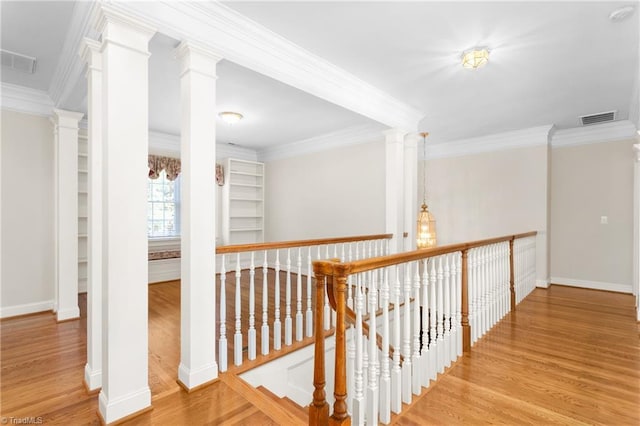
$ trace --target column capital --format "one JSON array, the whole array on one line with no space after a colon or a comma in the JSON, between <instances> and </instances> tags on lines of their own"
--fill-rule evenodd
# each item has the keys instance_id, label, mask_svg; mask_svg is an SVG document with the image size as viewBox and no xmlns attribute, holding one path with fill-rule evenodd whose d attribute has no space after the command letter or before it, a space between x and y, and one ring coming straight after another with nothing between
<instances>
[{"instance_id":1,"label":"column capital","mask_svg":"<svg viewBox=\"0 0 640 426\"><path fill-rule=\"evenodd\" d=\"M421 139L419 135L415 133L408 133L410 134L406 134L404 138L405 148L416 148L419 140Z\"/></svg>"},{"instance_id":2,"label":"column capital","mask_svg":"<svg viewBox=\"0 0 640 426\"><path fill-rule=\"evenodd\" d=\"M54 108L53 111L54 114L52 118L52 122L56 125L57 128L67 128L75 130L79 129L79 121L84 117L84 113L76 112Z\"/></svg>"},{"instance_id":3,"label":"column capital","mask_svg":"<svg viewBox=\"0 0 640 426\"><path fill-rule=\"evenodd\" d=\"M403 129L397 128L393 128L382 132L385 136L385 141L388 143L403 143L405 137L409 132Z\"/></svg>"},{"instance_id":4,"label":"column capital","mask_svg":"<svg viewBox=\"0 0 640 426\"><path fill-rule=\"evenodd\" d=\"M95 27L96 31L102 35L102 48L108 43L113 43L125 47L143 54L149 55L148 46L149 41L157 31L155 28L143 21L126 13L121 12L115 5L102 4L97 12L97 17Z\"/></svg>"},{"instance_id":5,"label":"column capital","mask_svg":"<svg viewBox=\"0 0 640 426\"><path fill-rule=\"evenodd\" d=\"M636 158L635 157L636 162L640 162L640 143L633 145L633 148Z\"/></svg>"},{"instance_id":6,"label":"column capital","mask_svg":"<svg viewBox=\"0 0 640 426\"><path fill-rule=\"evenodd\" d=\"M88 71L92 69L97 70L101 70L102 66L102 58L100 54L101 48L101 43L88 37L84 37L81 41L78 53L82 61L88 65Z\"/></svg>"},{"instance_id":7,"label":"column capital","mask_svg":"<svg viewBox=\"0 0 640 426\"><path fill-rule=\"evenodd\" d=\"M180 77L188 71L194 71L207 76L213 77L217 77L216 72L216 64L224 58L218 53L205 45L196 42L183 40L174 50L174 57L180 61L181 67Z\"/></svg>"}]
</instances>

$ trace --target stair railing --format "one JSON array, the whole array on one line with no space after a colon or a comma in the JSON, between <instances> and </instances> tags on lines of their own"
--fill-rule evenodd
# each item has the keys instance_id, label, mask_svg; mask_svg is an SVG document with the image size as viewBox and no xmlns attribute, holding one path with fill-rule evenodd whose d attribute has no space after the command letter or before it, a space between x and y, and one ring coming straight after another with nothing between
<instances>
[{"instance_id":1,"label":"stair railing","mask_svg":"<svg viewBox=\"0 0 640 426\"><path fill-rule=\"evenodd\" d=\"M312 262L319 259L337 258L342 260L361 259L371 256L381 256L387 254L392 233L357 236L221 246L216 248L216 298L219 308L218 332L219 372L226 372L229 367L229 360L237 367L256 359L258 354L267 355L285 348L313 336ZM328 331L332 326L328 299L320 299L325 315L320 330Z\"/></svg>"},{"instance_id":2,"label":"stair railing","mask_svg":"<svg viewBox=\"0 0 640 426\"><path fill-rule=\"evenodd\" d=\"M314 384L313 399L309 409L309 425L391 423L391 413L400 413L403 405L408 403L459 357L470 351L473 344L510 311L535 288L535 247L536 231L520 234L352 261L333 259L313 262L316 301L327 300L335 315L335 355L332 414L326 397L325 358L325 337L320 326L325 320L327 313L323 304L317 302L314 310L315 332Z\"/></svg>"}]
</instances>

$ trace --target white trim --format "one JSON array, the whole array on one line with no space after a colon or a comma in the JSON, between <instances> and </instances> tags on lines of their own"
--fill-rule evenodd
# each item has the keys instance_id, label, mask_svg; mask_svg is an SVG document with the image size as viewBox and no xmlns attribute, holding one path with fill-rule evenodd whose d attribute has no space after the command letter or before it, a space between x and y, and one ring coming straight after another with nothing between
<instances>
[{"instance_id":1,"label":"white trim","mask_svg":"<svg viewBox=\"0 0 640 426\"><path fill-rule=\"evenodd\" d=\"M378 141L382 142L384 138L382 130L378 125L368 125L355 126L303 140L276 146L265 148L257 152L258 161L263 162L286 158L295 157L327 150L365 143Z\"/></svg>"},{"instance_id":2,"label":"white trim","mask_svg":"<svg viewBox=\"0 0 640 426\"><path fill-rule=\"evenodd\" d=\"M30 303L19 305L9 306L0 308L0 318L7 318L15 316L35 313L49 311L53 311L53 299L48 301Z\"/></svg>"},{"instance_id":3,"label":"white trim","mask_svg":"<svg viewBox=\"0 0 640 426\"><path fill-rule=\"evenodd\" d=\"M109 424L124 417L131 415L151 406L151 394L149 386L146 386L138 390L117 398L108 399L103 390L99 395L99 412L105 422Z\"/></svg>"},{"instance_id":4,"label":"white trim","mask_svg":"<svg viewBox=\"0 0 640 426\"><path fill-rule=\"evenodd\" d=\"M90 391L93 391L102 388L102 373L101 369L92 370L90 365L86 363L84 373L84 378L85 384Z\"/></svg>"},{"instance_id":5,"label":"white trim","mask_svg":"<svg viewBox=\"0 0 640 426\"><path fill-rule=\"evenodd\" d=\"M85 36L90 33L94 6L94 2L85 2L81 1L75 3L70 24L65 39L63 49L49 87L48 93L56 105L64 105L68 99L72 91L76 86L84 68L84 62L78 54L79 47Z\"/></svg>"},{"instance_id":6,"label":"white trim","mask_svg":"<svg viewBox=\"0 0 640 426\"><path fill-rule=\"evenodd\" d=\"M627 284L623 284L583 280L560 277L551 277L551 283L555 285L559 285L591 289L615 292L626 293L632 294L632 290L631 286Z\"/></svg>"},{"instance_id":7,"label":"white trim","mask_svg":"<svg viewBox=\"0 0 640 426\"><path fill-rule=\"evenodd\" d=\"M1 99L2 108L23 113L41 116L51 117L53 113L54 103L46 92L39 90L17 85L1 82Z\"/></svg>"},{"instance_id":8,"label":"white trim","mask_svg":"<svg viewBox=\"0 0 640 426\"><path fill-rule=\"evenodd\" d=\"M551 143L552 148L607 142L631 139L636 135L636 129L632 122L628 120L618 121L588 126L557 130L552 134Z\"/></svg>"},{"instance_id":9,"label":"white trim","mask_svg":"<svg viewBox=\"0 0 640 426\"><path fill-rule=\"evenodd\" d=\"M218 367L216 362L205 366L195 371L191 371L181 362L178 369L179 381L188 389L192 389L212 381L218 377Z\"/></svg>"},{"instance_id":10,"label":"white trim","mask_svg":"<svg viewBox=\"0 0 640 426\"><path fill-rule=\"evenodd\" d=\"M148 251L153 252L163 250L179 250L181 247L181 239L179 235L175 237L166 237L148 238Z\"/></svg>"},{"instance_id":11,"label":"white trim","mask_svg":"<svg viewBox=\"0 0 640 426\"><path fill-rule=\"evenodd\" d=\"M180 158L180 136L162 132L149 130L149 154L170 156ZM251 149L227 144L216 143L216 158L218 162L228 157L252 161L257 161L257 152Z\"/></svg>"},{"instance_id":12,"label":"white trim","mask_svg":"<svg viewBox=\"0 0 640 426\"><path fill-rule=\"evenodd\" d=\"M117 8L145 20L161 32L179 40L184 39L197 42L219 52L226 59L243 66L389 126L415 130L425 114L404 103L318 56L304 49L225 5L218 2L118 2L110 4L111 8Z\"/></svg>"},{"instance_id":13,"label":"white trim","mask_svg":"<svg viewBox=\"0 0 640 426\"><path fill-rule=\"evenodd\" d=\"M544 145L548 145L548 136L553 127L552 125L540 126L495 134L472 138L430 145L427 142L427 159L433 159L462 156L531 146Z\"/></svg>"},{"instance_id":14,"label":"white trim","mask_svg":"<svg viewBox=\"0 0 640 426\"><path fill-rule=\"evenodd\" d=\"M537 279L536 282L536 287L541 288L548 288L550 284L549 280L541 279Z\"/></svg>"},{"instance_id":15,"label":"white trim","mask_svg":"<svg viewBox=\"0 0 640 426\"><path fill-rule=\"evenodd\" d=\"M159 282L177 280L181 278L181 258L172 258L170 259L161 259L148 261L148 283L150 284Z\"/></svg>"}]
</instances>

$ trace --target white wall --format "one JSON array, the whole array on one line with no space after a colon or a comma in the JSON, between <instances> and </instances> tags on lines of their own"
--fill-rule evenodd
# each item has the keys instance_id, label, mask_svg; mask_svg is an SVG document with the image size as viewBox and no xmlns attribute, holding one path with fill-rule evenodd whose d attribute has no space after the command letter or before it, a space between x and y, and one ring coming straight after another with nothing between
<instances>
[{"instance_id":1,"label":"white wall","mask_svg":"<svg viewBox=\"0 0 640 426\"><path fill-rule=\"evenodd\" d=\"M620 291L631 292L632 271L633 217L633 179L634 155L632 147L635 140L622 141L553 148L552 153L551 206L551 274L553 282ZM601 224L601 216L608 216L608 225Z\"/></svg>"},{"instance_id":2,"label":"white wall","mask_svg":"<svg viewBox=\"0 0 640 426\"><path fill-rule=\"evenodd\" d=\"M384 233L385 226L385 147L381 134L380 141L349 146L297 157L270 161L266 163L265 193L266 197L265 208L266 232L264 241L277 241Z\"/></svg>"},{"instance_id":3,"label":"white wall","mask_svg":"<svg viewBox=\"0 0 640 426\"><path fill-rule=\"evenodd\" d=\"M54 202L54 150L52 125L47 117L35 116L6 110L2 110L1 125L1 172L2 264L1 312L0 316L4 317L51 309L54 292L54 222L53 218Z\"/></svg>"},{"instance_id":4,"label":"white wall","mask_svg":"<svg viewBox=\"0 0 640 426\"><path fill-rule=\"evenodd\" d=\"M427 203L435 217L439 245L462 242L538 230L537 248L538 266L537 280L548 280L547 243L547 201L548 147L545 143L539 145L479 154L427 160ZM422 161L419 167L419 202L422 202L423 166Z\"/></svg>"}]
</instances>

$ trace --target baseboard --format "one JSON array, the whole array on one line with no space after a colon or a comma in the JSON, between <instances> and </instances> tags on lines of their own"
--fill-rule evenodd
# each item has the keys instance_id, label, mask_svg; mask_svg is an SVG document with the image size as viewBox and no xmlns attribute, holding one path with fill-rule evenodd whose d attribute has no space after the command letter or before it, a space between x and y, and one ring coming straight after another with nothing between
<instances>
[{"instance_id":1,"label":"baseboard","mask_svg":"<svg viewBox=\"0 0 640 426\"><path fill-rule=\"evenodd\" d=\"M174 258L172 259L164 259L149 261L148 264L148 280L150 284L152 283L176 280L180 279L181 273L181 258Z\"/></svg>"},{"instance_id":2,"label":"baseboard","mask_svg":"<svg viewBox=\"0 0 640 426\"><path fill-rule=\"evenodd\" d=\"M136 391L108 401L105 395L104 390L100 392L98 400L99 402L99 413L106 424L112 423L151 408L151 393L149 388L146 387Z\"/></svg>"},{"instance_id":3,"label":"baseboard","mask_svg":"<svg viewBox=\"0 0 640 426\"><path fill-rule=\"evenodd\" d=\"M47 311L52 311L54 303L51 299L50 301L45 301L5 307L0 308L0 318L7 318L16 316L29 314Z\"/></svg>"},{"instance_id":4,"label":"baseboard","mask_svg":"<svg viewBox=\"0 0 640 426\"><path fill-rule=\"evenodd\" d=\"M199 369L194 371L189 369L181 363L178 370L178 379L181 385L186 389L190 391L196 388L212 382L218 377L218 368L217 363L214 362Z\"/></svg>"},{"instance_id":5,"label":"baseboard","mask_svg":"<svg viewBox=\"0 0 640 426\"><path fill-rule=\"evenodd\" d=\"M632 287L630 285L584 280L580 280L560 277L551 277L551 282L554 284L591 289L632 294Z\"/></svg>"},{"instance_id":6,"label":"baseboard","mask_svg":"<svg viewBox=\"0 0 640 426\"><path fill-rule=\"evenodd\" d=\"M536 279L536 287L541 288L548 288L550 284L550 281L548 280L542 280L538 279L537 281Z\"/></svg>"},{"instance_id":7,"label":"baseboard","mask_svg":"<svg viewBox=\"0 0 640 426\"><path fill-rule=\"evenodd\" d=\"M97 391L101 388L102 384L102 373L100 369L93 370L88 363L85 366L84 379L86 388L89 392L93 392Z\"/></svg>"}]
</instances>

